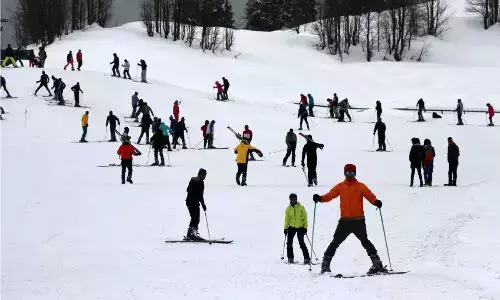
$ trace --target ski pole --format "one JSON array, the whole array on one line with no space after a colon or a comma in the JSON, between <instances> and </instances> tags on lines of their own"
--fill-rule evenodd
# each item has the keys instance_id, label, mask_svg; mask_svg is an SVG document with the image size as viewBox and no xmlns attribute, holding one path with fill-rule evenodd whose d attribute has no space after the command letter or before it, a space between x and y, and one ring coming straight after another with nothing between
<instances>
[{"instance_id":1,"label":"ski pole","mask_svg":"<svg viewBox=\"0 0 500 300\"><path fill-rule=\"evenodd\" d=\"M319 260L313 248L312 247L311 241L310 240L307 234L306 235L306 236L310 245L311 245L312 252L314 256L315 256L317 261Z\"/></svg>"},{"instance_id":2,"label":"ski pole","mask_svg":"<svg viewBox=\"0 0 500 300\"><path fill-rule=\"evenodd\" d=\"M105 135L103 139L105 142L107 135L108 128L106 125L105 131Z\"/></svg>"},{"instance_id":3,"label":"ski pole","mask_svg":"<svg viewBox=\"0 0 500 300\"><path fill-rule=\"evenodd\" d=\"M286 151L289 149L281 149L283 150L272 151L274 152L269 152L269 156L270 155Z\"/></svg>"},{"instance_id":4,"label":"ski pole","mask_svg":"<svg viewBox=\"0 0 500 300\"><path fill-rule=\"evenodd\" d=\"M302 166L302 169L307 183L309 184L309 180L306 173L305 168L305 166Z\"/></svg>"},{"instance_id":5,"label":"ski pole","mask_svg":"<svg viewBox=\"0 0 500 300\"><path fill-rule=\"evenodd\" d=\"M209 227L208 222L206 211L204 211L206 223L207 227L208 237L209 244L211 245L212 243L210 235Z\"/></svg>"},{"instance_id":6,"label":"ski pole","mask_svg":"<svg viewBox=\"0 0 500 300\"><path fill-rule=\"evenodd\" d=\"M370 120L371 123L373 121L373 117L374 117L376 111L374 111L371 116L369 120Z\"/></svg>"},{"instance_id":7,"label":"ski pole","mask_svg":"<svg viewBox=\"0 0 500 300\"><path fill-rule=\"evenodd\" d=\"M284 254L285 246L287 238L287 236L285 233L284 239L282 251L281 260L285 259L284 258Z\"/></svg>"},{"instance_id":8,"label":"ski pole","mask_svg":"<svg viewBox=\"0 0 500 300\"><path fill-rule=\"evenodd\" d=\"M387 137L386 136L386 140L389 146L391 151L393 151L393 149Z\"/></svg>"},{"instance_id":9,"label":"ski pole","mask_svg":"<svg viewBox=\"0 0 500 300\"><path fill-rule=\"evenodd\" d=\"M392 266L391 260L390 257L388 245L386 235L384 223L382 214L381 209L380 207L379 209L380 217L383 230L385 242L386 247L387 251L388 259L389 261L390 271L393 271Z\"/></svg>"},{"instance_id":10,"label":"ski pole","mask_svg":"<svg viewBox=\"0 0 500 300\"><path fill-rule=\"evenodd\" d=\"M376 150L374 148L375 137L375 134L373 135L372 144L372 150Z\"/></svg>"},{"instance_id":11,"label":"ski pole","mask_svg":"<svg viewBox=\"0 0 500 300\"><path fill-rule=\"evenodd\" d=\"M151 151L151 145L150 145L148 153L148 156L146 164L149 164L149 160Z\"/></svg>"},{"instance_id":12,"label":"ski pole","mask_svg":"<svg viewBox=\"0 0 500 300\"><path fill-rule=\"evenodd\" d=\"M27 123L27 109L25 109L25 118L24 127L26 127Z\"/></svg>"},{"instance_id":13,"label":"ski pole","mask_svg":"<svg viewBox=\"0 0 500 300\"><path fill-rule=\"evenodd\" d=\"M187 136L189 147L190 148L192 148L192 145L191 144L189 132L187 132Z\"/></svg>"},{"instance_id":14,"label":"ski pole","mask_svg":"<svg viewBox=\"0 0 500 300\"><path fill-rule=\"evenodd\" d=\"M313 252L314 238L315 227L316 209L317 204L316 201L314 205L313 222L312 232L311 245L311 252ZM312 271L312 262L310 261L309 267L309 271Z\"/></svg>"}]
</instances>

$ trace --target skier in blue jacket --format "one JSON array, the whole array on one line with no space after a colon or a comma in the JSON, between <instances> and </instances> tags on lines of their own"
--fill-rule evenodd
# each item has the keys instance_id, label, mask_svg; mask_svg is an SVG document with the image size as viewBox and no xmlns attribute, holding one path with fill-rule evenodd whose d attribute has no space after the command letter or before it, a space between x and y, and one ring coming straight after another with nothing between
<instances>
[{"instance_id":1,"label":"skier in blue jacket","mask_svg":"<svg viewBox=\"0 0 500 300\"><path fill-rule=\"evenodd\" d=\"M314 106L314 100L312 95L310 94L308 94L307 97L308 97L309 107L309 116L311 117L315 117L313 110Z\"/></svg>"}]
</instances>

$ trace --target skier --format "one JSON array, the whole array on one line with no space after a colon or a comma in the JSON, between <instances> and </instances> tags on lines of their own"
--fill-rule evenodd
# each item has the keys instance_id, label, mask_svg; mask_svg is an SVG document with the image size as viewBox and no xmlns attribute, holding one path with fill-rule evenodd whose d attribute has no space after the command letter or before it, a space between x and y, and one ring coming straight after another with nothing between
<instances>
[{"instance_id":1,"label":"skier","mask_svg":"<svg viewBox=\"0 0 500 300\"><path fill-rule=\"evenodd\" d=\"M168 151L172 151L169 139L170 129L164 122L161 122L160 125L159 129L161 130L164 137L164 147L167 146Z\"/></svg>"},{"instance_id":2,"label":"skier","mask_svg":"<svg viewBox=\"0 0 500 300\"><path fill-rule=\"evenodd\" d=\"M170 123L170 129L172 133L172 145L175 150L175 147L178 143L178 137L179 139L178 131L177 127L179 122L175 120L173 116L172 115L169 117Z\"/></svg>"},{"instance_id":3,"label":"skier","mask_svg":"<svg viewBox=\"0 0 500 300\"><path fill-rule=\"evenodd\" d=\"M144 134L146 134L146 144L150 144L149 139L149 133L150 127L152 123L152 120L149 114L143 114L143 116L141 120L141 131L137 144L140 144L140 142ZM143 107L148 105L147 104L147 103L145 103Z\"/></svg>"},{"instance_id":4,"label":"skier","mask_svg":"<svg viewBox=\"0 0 500 300\"><path fill-rule=\"evenodd\" d=\"M153 135L150 140L153 150L154 148L154 152L155 162L150 166L165 166L165 164L163 152L165 141L163 133L161 130L157 130ZM158 159L158 155L159 154L161 159L161 163L159 165Z\"/></svg>"},{"instance_id":5,"label":"skier","mask_svg":"<svg viewBox=\"0 0 500 300\"><path fill-rule=\"evenodd\" d=\"M228 100L228 90L230 85L228 80L224 77L222 77L223 83L223 95L222 99L224 100Z\"/></svg>"},{"instance_id":6,"label":"skier","mask_svg":"<svg viewBox=\"0 0 500 300\"><path fill-rule=\"evenodd\" d=\"M200 220L200 203L205 212L207 208L204 202L204 180L207 174L206 169L200 168L196 177L192 177L187 188L186 204L191 218L187 232L186 239L189 240L205 240L198 234L198 227Z\"/></svg>"},{"instance_id":7,"label":"skier","mask_svg":"<svg viewBox=\"0 0 500 300\"><path fill-rule=\"evenodd\" d=\"M40 67L44 69L45 61L47 58L47 54L44 47L40 47L39 49L38 56L40 60Z\"/></svg>"},{"instance_id":8,"label":"skier","mask_svg":"<svg viewBox=\"0 0 500 300\"><path fill-rule=\"evenodd\" d=\"M79 49L76 55L77 64L78 64L77 70L80 71L83 63L83 55L81 51L81 49Z\"/></svg>"},{"instance_id":9,"label":"skier","mask_svg":"<svg viewBox=\"0 0 500 300\"><path fill-rule=\"evenodd\" d=\"M126 140L127 141L130 143L131 138L129 134L129 129L130 128L126 127L125 126L124 131L120 136L120 140L123 144Z\"/></svg>"},{"instance_id":10,"label":"skier","mask_svg":"<svg viewBox=\"0 0 500 300\"><path fill-rule=\"evenodd\" d=\"M246 183L248 163L248 156L250 152L254 151L261 157L263 156L262 152L258 149L250 145L247 139L241 138L240 144L234 148L234 153L238 155L236 159L238 170L236 174L236 183L239 185L244 186L248 185ZM242 179L240 184L240 179L242 175Z\"/></svg>"},{"instance_id":11,"label":"skier","mask_svg":"<svg viewBox=\"0 0 500 300\"><path fill-rule=\"evenodd\" d=\"M432 178L433 168L435 153L434 147L432 145L430 140L425 138L424 143L424 159L423 163L424 175L425 186L432 186Z\"/></svg>"},{"instance_id":12,"label":"skier","mask_svg":"<svg viewBox=\"0 0 500 300\"><path fill-rule=\"evenodd\" d=\"M417 171L420 183L420 187L423 187L423 184L421 170L424 158L425 153L424 148L420 143L420 139L415 137L411 139L412 145L409 155L409 160L411 164L411 180L410 187L412 187L414 182L415 169Z\"/></svg>"},{"instance_id":13,"label":"skier","mask_svg":"<svg viewBox=\"0 0 500 300\"><path fill-rule=\"evenodd\" d=\"M329 98L327 100L328 104L329 114L330 114L330 118L334 118L335 117L334 114L333 100Z\"/></svg>"},{"instance_id":14,"label":"skier","mask_svg":"<svg viewBox=\"0 0 500 300\"><path fill-rule=\"evenodd\" d=\"M136 118L136 122L138 122L138 118L141 113L143 114L143 117L147 115L149 118L150 119L151 119L150 115L152 115L154 118L154 114L152 110L147 103L148 102L145 102L141 99L140 98L138 105L139 108L135 116Z\"/></svg>"},{"instance_id":15,"label":"skier","mask_svg":"<svg viewBox=\"0 0 500 300\"><path fill-rule=\"evenodd\" d=\"M5 57L2 63L2 67L6 67L7 62L10 61L15 68L17 68L16 62L14 58L14 52L10 44L9 43L5 51Z\"/></svg>"},{"instance_id":16,"label":"skier","mask_svg":"<svg viewBox=\"0 0 500 300\"><path fill-rule=\"evenodd\" d=\"M122 66L124 69L123 73L123 77L125 80L128 76L128 79L131 79L130 72L129 74L130 64L126 58L124 61L124 64Z\"/></svg>"},{"instance_id":17,"label":"skier","mask_svg":"<svg viewBox=\"0 0 500 300\"><path fill-rule=\"evenodd\" d=\"M58 101L60 101L59 94L59 89L60 83L59 79L57 79L53 74L52 77L53 85L51 89L55 90L54 91L54 99Z\"/></svg>"},{"instance_id":18,"label":"skier","mask_svg":"<svg viewBox=\"0 0 500 300\"><path fill-rule=\"evenodd\" d=\"M179 115L180 111L179 106L179 101L177 100L175 100L173 107L173 115L176 121L179 121Z\"/></svg>"},{"instance_id":19,"label":"skier","mask_svg":"<svg viewBox=\"0 0 500 300\"><path fill-rule=\"evenodd\" d=\"M456 186L457 176L457 172L459 161L460 152L459 148L455 143L451 137L448 137L448 148L447 159L449 164L448 177L448 184L445 184L445 186Z\"/></svg>"},{"instance_id":20,"label":"skier","mask_svg":"<svg viewBox=\"0 0 500 300\"><path fill-rule=\"evenodd\" d=\"M69 65L71 65L72 69L73 72L75 70L74 67L73 55L71 49L67 55L67 63L64 68L65 71L66 69Z\"/></svg>"},{"instance_id":21,"label":"skier","mask_svg":"<svg viewBox=\"0 0 500 300\"><path fill-rule=\"evenodd\" d=\"M386 146L385 141L386 137L385 133L386 131L386 127L385 123L383 123L381 118L378 118L377 123L376 122L373 133L374 136L378 130L378 144L379 146L377 150L375 151L386 151Z\"/></svg>"},{"instance_id":22,"label":"skier","mask_svg":"<svg viewBox=\"0 0 500 300\"><path fill-rule=\"evenodd\" d=\"M382 111L382 107L381 102L377 100L376 102L376 106L375 109L377 113L377 120L381 118Z\"/></svg>"},{"instance_id":23,"label":"skier","mask_svg":"<svg viewBox=\"0 0 500 300\"><path fill-rule=\"evenodd\" d=\"M297 137L295 133L294 134L293 129L290 129L286 136L285 142L286 142L287 147L287 151L285 156L283 159L283 166L286 166L286 163L290 155L292 155L292 166L295 167L295 153L297 142Z\"/></svg>"},{"instance_id":24,"label":"skier","mask_svg":"<svg viewBox=\"0 0 500 300\"><path fill-rule=\"evenodd\" d=\"M300 97L300 103L298 104L303 105L307 106L308 104L307 97L303 94L301 94Z\"/></svg>"},{"instance_id":25,"label":"skier","mask_svg":"<svg viewBox=\"0 0 500 300\"><path fill-rule=\"evenodd\" d=\"M135 92L133 96L132 94L131 106L132 104L132 111L131 118L134 118L136 114L137 108L139 103L138 92Z\"/></svg>"},{"instance_id":26,"label":"skier","mask_svg":"<svg viewBox=\"0 0 500 300\"><path fill-rule=\"evenodd\" d=\"M423 99L421 98L420 98L417 103L418 113L418 122L422 122L426 120L424 118L422 112L426 112L425 103Z\"/></svg>"},{"instance_id":27,"label":"skier","mask_svg":"<svg viewBox=\"0 0 500 300\"><path fill-rule=\"evenodd\" d=\"M81 121L81 122L83 133L81 137L80 142L84 142L85 143L87 142L86 138L88 126L89 115L89 111L86 111L84 115L82 116Z\"/></svg>"},{"instance_id":28,"label":"skier","mask_svg":"<svg viewBox=\"0 0 500 300\"><path fill-rule=\"evenodd\" d=\"M125 173L128 168L127 182L133 184L132 178L133 168L132 170L133 164L133 156L138 156L142 154L138 149L131 145L129 138L122 136L122 144L118 149L117 153L120 157L122 170L121 171L121 180L122 184L125 184ZM128 127L124 128L128 130Z\"/></svg>"},{"instance_id":29,"label":"skier","mask_svg":"<svg viewBox=\"0 0 500 300\"><path fill-rule=\"evenodd\" d=\"M183 144L182 149L188 149L186 146L184 134L184 130L186 132L188 132L187 127L186 129L185 120L183 116L180 121L176 123L173 144L173 148L176 149L176 145L178 144L178 139L180 138Z\"/></svg>"},{"instance_id":30,"label":"skier","mask_svg":"<svg viewBox=\"0 0 500 300\"><path fill-rule=\"evenodd\" d=\"M35 54L33 50L29 50L28 58L29 62L29 66L30 68L33 67L37 67L38 65L37 60L35 56Z\"/></svg>"},{"instance_id":31,"label":"skier","mask_svg":"<svg viewBox=\"0 0 500 300\"><path fill-rule=\"evenodd\" d=\"M304 120L307 126L307 130L309 130L309 126L307 118L308 116L307 110L306 108L307 104L300 104L299 107L298 114L298 118L300 118L300 123L299 130L302 130L302 125Z\"/></svg>"},{"instance_id":32,"label":"skier","mask_svg":"<svg viewBox=\"0 0 500 300\"><path fill-rule=\"evenodd\" d=\"M116 124L117 122L120 127L120 122L118 118L114 115L112 111L110 111L108 116L106 120L106 128L109 124L110 128L110 132L111 138L109 141L110 142L116 142Z\"/></svg>"},{"instance_id":33,"label":"skier","mask_svg":"<svg viewBox=\"0 0 500 300\"><path fill-rule=\"evenodd\" d=\"M370 190L366 185L356 180L356 166L352 164L346 164L344 170L345 180L334 186L327 194L323 195L314 194L313 199L315 203L319 202L324 203L340 196L340 204L341 216L334 234L333 240L327 248L324 254L321 269L321 273L330 272L330 263L337 249L344 240L352 233L359 239L363 247L372 261L372 265L367 274L374 274L383 272L387 272L383 265L375 247L369 240L367 236L366 226L363 205L363 198L366 198L370 203L378 208L382 208L382 203Z\"/></svg>"},{"instance_id":34,"label":"skier","mask_svg":"<svg viewBox=\"0 0 500 300\"><path fill-rule=\"evenodd\" d=\"M209 138L209 134L208 129L209 131L209 125L210 123L207 119L204 124L200 129L202 130L203 140L203 148L206 149L207 147L208 140Z\"/></svg>"},{"instance_id":35,"label":"skier","mask_svg":"<svg viewBox=\"0 0 500 300\"><path fill-rule=\"evenodd\" d=\"M493 124L492 119L495 114L495 112L493 106L489 103L486 104L488 108L487 114L489 118L489 122L491 122L487 125L490 126L494 126L494 122Z\"/></svg>"},{"instance_id":36,"label":"skier","mask_svg":"<svg viewBox=\"0 0 500 300\"><path fill-rule=\"evenodd\" d=\"M216 100L224 100L223 93L223 87L218 80L217 82L216 80L215 85L216 86L212 87L217 89L217 96Z\"/></svg>"},{"instance_id":37,"label":"skier","mask_svg":"<svg viewBox=\"0 0 500 300\"><path fill-rule=\"evenodd\" d=\"M78 82L70 89L73 91L74 95L75 102L74 106L76 107L80 107L79 101L79 97L80 91L83 95L83 92L80 87L79 82Z\"/></svg>"},{"instance_id":38,"label":"skier","mask_svg":"<svg viewBox=\"0 0 500 300\"><path fill-rule=\"evenodd\" d=\"M308 100L309 112L309 116L311 117L315 117L313 109L314 109L314 99L312 95L311 94L307 94Z\"/></svg>"},{"instance_id":39,"label":"skier","mask_svg":"<svg viewBox=\"0 0 500 300\"><path fill-rule=\"evenodd\" d=\"M346 98L340 102L339 105L340 116L338 120L338 122L345 122L344 117L345 114L349 119L349 122L353 121L352 120L348 110L351 108L350 104L348 103L348 99Z\"/></svg>"},{"instance_id":40,"label":"skier","mask_svg":"<svg viewBox=\"0 0 500 300\"><path fill-rule=\"evenodd\" d=\"M244 130L241 136L247 140L249 142L247 143L251 143L253 138L253 132L250 130L248 125L245 125L244 128ZM249 160L255 160L255 158L252 152L250 152L249 155Z\"/></svg>"},{"instance_id":41,"label":"skier","mask_svg":"<svg viewBox=\"0 0 500 300\"><path fill-rule=\"evenodd\" d=\"M119 58L116 53L113 53L113 61L109 63L113 65L112 69L113 75L111 76L116 76L121 77L119 69Z\"/></svg>"},{"instance_id":42,"label":"skier","mask_svg":"<svg viewBox=\"0 0 500 300\"><path fill-rule=\"evenodd\" d=\"M293 240L296 233L297 235L298 241L303 254L304 260L304 264L310 264L310 258L308 250L304 241L304 238L307 234L308 221L307 220L307 213L303 205L297 201L297 195L292 192L289 196L290 205L286 207L285 214L284 233L286 237L287 241L287 256L289 265L294 263Z\"/></svg>"},{"instance_id":43,"label":"skier","mask_svg":"<svg viewBox=\"0 0 500 300\"><path fill-rule=\"evenodd\" d=\"M317 175L316 171L317 163L317 148L323 149L325 145L318 143L314 142L312 136L308 134L307 141L303 148L302 153L302 158L301 165L304 170L305 166L304 161L307 155L308 180L308 187L311 187L313 184L317 186Z\"/></svg>"},{"instance_id":44,"label":"skier","mask_svg":"<svg viewBox=\"0 0 500 300\"><path fill-rule=\"evenodd\" d=\"M6 98L12 98L12 97L6 87L6 81L4 77L2 76L0 76L0 87L4 89L4 90L7 94Z\"/></svg>"},{"instance_id":45,"label":"skier","mask_svg":"<svg viewBox=\"0 0 500 300\"><path fill-rule=\"evenodd\" d=\"M339 108L338 110L339 102L338 97L336 93L334 93L334 96L332 104L334 113L334 118L339 118Z\"/></svg>"},{"instance_id":46,"label":"skier","mask_svg":"<svg viewBox=\"0 0 500 300\"><path fill-rule=\"evenodd\" d=\"M463 109L463 105L461 99L458 99L457 101L457 105L456 109L458 121L457 125L464 125L462 119Z\"/></svg>"},{"instance_id":47,"label":"skier","mask_svg":"<svg viewBox=\"0 0 500 300\"><path fill-rule=\"evenodd\" d=\"M159 127L161 123L161 118L154 117L153 120L151 130L153 134L157 131L160 130Z\"/></svg>"},{"instance_id":48,"label":"skier","mask_svg":"<svg viewBox=\"0 0 500 300\"><path fill-rule=\"evenodd\" d=\"M42 70L42 74L39 81L35 82L38 83L40 83L38 87L35 91L34 95L37 96L37 93L41 87L45 87L49 93L49 96L52 96L52 94L49 88L48 89L49 78L47 74L43 71Z\"/></svg>"},{"instance_id":49,"label":"skier","mask_svg":"<svg viewBox=\"0 0 500 300\"><path fill-rule=\"evenodd\" d=\"M214 136L215 124L215 120L212 120L209 125L207 132L208 136L208 147L209 149L213 149L215 148L213 144L214 142Z\"/></svg>"},{"instance_id":50,"label":"skier","mask_svg":"<svg viewBox=\"0 0 500 300\"><path fill-rule=\"evenodd\" d=\"M142 59L141 58L140 63L136 64L141 67L141 82L146 83L147 83L146 77L147 67L146 62Z\"/></svg>"},{"instance_id":51,"label":"skier","mask_svg":"<svg viewBox=\"0 0 500 300\"><path fill-rule=\"evenodd\" d=\"M64 105L65 103L65 101L63 97L63 92L66 86L66 85L62 80L60 77L58 80L57 95L57 97L59 100L58 104L60 105Z\"/></svg>"},{"instance_id":52,"label":"skier","mask_svg":"<svg viewBox=\"0 0 500 300\"><path fill-rule=\"evenodd\" d=\"M19 62L21 66L21 67L25 67L24 66L22 59L22 49L18 47L15 52L15 59L16 63Z\"/></svg>"}]
</instances>

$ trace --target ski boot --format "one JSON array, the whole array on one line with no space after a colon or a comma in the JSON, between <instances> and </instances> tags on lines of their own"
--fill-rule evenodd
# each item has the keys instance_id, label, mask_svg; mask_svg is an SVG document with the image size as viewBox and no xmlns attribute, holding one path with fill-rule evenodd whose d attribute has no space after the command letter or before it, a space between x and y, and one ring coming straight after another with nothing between
<instances>
[{"instance_id":1,"label":"ski boot","mask_svg":"<svg viewBox=\"0 0 500 300\"><path fill-rule=\"evenodd\" d=\"M185 145L181 148L184 149L188 149Z\"/></svg>"},{"instance_id":2,"label":"ski boot","mask_svg":"<svg viewBox=\"0 0 500 300\"><path fill-rule=\"evenodd\" d=\"M331 273L330 265L332 258L333 257L324 256L323 259L321 267L321 274L326 273L326 272Z\"/></svg>"},{"instance_id":3,"label":"ski boot","mask_svg":"<svg viewBox=\"0 0 500 300\"><path fill-rule=\"evenodd\" d=\"M165 162L163 160L159 165L159 166L164 167L165 166Z\"/></svg>"},{"instance_id":4,"label":"ski boot","mask_svg":"<svg viewBox=\"0 0 500 300\"><path fill-rule=\"evenodd\" d=\"M372 265L368 271L367 274L371 274L386 273L388 272L386 268L383 265L378 254L373 254L375 255L370 256L371 262L372 260Z\"/></svg>"},{"instance_id":5,"label":"ski boot","mask_svg":"<svg viewBox=\"0 0 500 300\"><path fill-rule=\"evenodd\" d=\"M316 187L318 183L317 181L317 178L315 178L313 179L313 183Z\"/></svg>"},{"instance_id":6,"label":"ski boot","mask_svg":"<svg viewBox=\"0 0 500 300\"><path fill-rule=\"evenodd\" d=\"M150 165L151 166L158 166L159 165L158 162L155 162Z\"/></svg>"},{"instance_id":7,"label":"ski boot","mask_svg":"<svg viewBox=\"0 0 500 300\"><path fill-rule=\"evenodd\" d=\"M133 184L133 182L131 178L132 177L128 177L126 181L130 183L131 184Z\"/></svg>"},{"instance_id":8,"label":"ski boot","mask_svg":"<svg viewBox=\"0 0 500 300\"><path fill-rule=\"evenodd\" d=\"M311 261L309 258L305 258L303 263L305 264L303 265L308 265L312 262Z\"/></svg>"},{"instance_id":9,"label":"ski boot","mask_svg":"<svg viewBox=\"0 0 500 300\"><path fill-rule=\"evenodd\" d=\"M294 258L288 258L288 264L294 264L295 262L294 263Z\"/></svg>"},{"instance_id":10,"label":"ski boot","mask_svg":"<svg viewBox=\"0 0 500 300\"><path fill-rule=\"evenodd\" d=\"M246 182L244 181L242 181L241 184L241 186L247 186Z\"/></svg>"}]
</instances>

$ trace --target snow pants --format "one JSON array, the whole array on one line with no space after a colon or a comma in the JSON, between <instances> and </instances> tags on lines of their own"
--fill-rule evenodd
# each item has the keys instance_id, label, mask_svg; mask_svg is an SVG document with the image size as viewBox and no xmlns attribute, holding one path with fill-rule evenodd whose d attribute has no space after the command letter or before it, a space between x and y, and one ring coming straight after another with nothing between
<instances>
[{"instance_id":1,"label":"snow pants","mask_svg":"<svg viewBox=\"0 0 500 300\"><path fill-rule=\"evenodd\" d=\"M111 141L117 141L116 136L116 125L114 126L113 127L110 123L110 131Z\"/></svg>"},{"instance_id":2,"label":"snow pants","mask_svg":"<svg viewBox=\"0 0 500 300\"><path fill-rule=\"evenodd\" d=\"M309 260L310 258L308 250L304 240L305 233L304 233L298 229L300 228L289 227L288 229L287 238L287 256L290 260L294 258L293 247L293 241L295 234L297 234L297 238L304 258L304 260Z\"/></svg>"},{"instance_id":3,"label":"snow pants","mask_svg":"<svg viewBox=\"0 0 500 300\"><path fill-rule=\"evenodd\" d=\"M113 76L117 76L120 77L121 75L120 76L119 66L115 64L114 64L112 68Z\"/></svg>"},{"instance_id":4,"label":"snow pants","mask_svg":"<svg viewBox=\"0 0 500 300\"><path fill-rule=\"evenodd\" d=\"M224 87L224 88L222 96L222 100L228 100L228 88L230 87Z\"/></svg>"},{"instance_id":5,"label":"snow pants","mask_svg":"<svg viewBox=\"0 0 500 300\"><path fill-rule=\"evenodd\" d=\"M80 71L82 66L82 61L79 61L77 62L78 64L77 70Z\"/></svg>"},{"instance_id":6,"label":"snow pants","mask_svg":"<svg viewBox=\"0 0 500 300\"><path fill-rule=\"evenodd\" d=\"M300 123L299 130L302 130L302 125L304 120L306 124L307 126L308 131L309 129L309 124L307 118L307 116L305 115L301 115L300 118Z\"/></svg>"},{"instance_id":7,"label":"snow pants","mask_svg":"<svg viewBox=\"0 0 500 300\"><path fill-rule=\"evenodd\" d=\"M74 70L74 65L73 61L68 61L64 68L65 71L66 69L69 65L71 65L73 72Z\"/></svg>"},{"instance_id":8,"label":"snow pants","mask_svg":"<svg viewBox=\"0 0 500 300\"><path fill-rule=\"evenodd\" d=\"M132 159L123 159L121 162L122 171L121 172L121 177L122 181L125 181L125 174L128 169L128 174L127 178L130 179L132 178Z\"/></svg>"},{"instance_id":9,"label":"snow pants","mask_svg":"<svg viewBox=\"0 0 500 300\"><path fill-rule=\"evenodd\" d=\"M5 57L5 58L2 63L2 67L5 67L8 61L10 61L11 62L13 66L17 68L16 62L14 58L12 57Z\"/></svg>"},{"instance_id":10,"label":"snow pants","mask_svg":"<svg viewBox=\"0 0 500 300\"><path fill-rule=\"evenodd\" d=\"M236 174L236 181L239 186L240 184L240 175L241 177L241 183L246 183L247 173L247 169L248 163L237 163L238 170Z\"/></svg>"},{"instance_id":11,"label":"snow pants","mask_svg":"<svg viewBox=\"0 0 500 300\"><path fill-rule=\"evenodd\" d=\"M1 87L1 89L2 87L7 94L7 97L11 97L10 93L9 92L7 89L5 84L2 84Z\"/></svg>"},{"instance_id":12,"label":"snow pants","mask_svg":"<svg viewBox=\"0 0 500 300\"><path fill-rule=\"evenodd\" d=\"M78 91L74 93L74 96L75 106L79 106L80 105L79 102L79 91Z\"/></svg>"},{"instance_id":13,"label":"snow pants","mask_svg":"<svg viewBox=\"0 0 500 300\"><path fill-rule=\"evenodd\" d=\"M415 170L417 171L420 183L420 185L423 185L423 183L421 169L421 165L419 164L412 164L411 167L411 181L410 185L413 186L414 180Z\"/></svg>"},{"instance_id":14,"label":"snow pants","mask_svg":"<svg viewBox=\"0 0 500 300\"><path fill-rule=\"evenodd\" d=\"M149 126L143 126L142 128L141 126L141 131L137 144L140 144L140 142L144 134L146 134L146 144L147 144L151 143L149 141Z\"/></svg>"},{"instance_id":15,"label":"snow pants","mask_svg":"<svg viewBox=\"0 0 500 300\"><path fill-rule=\"evenodd\" d=\"M160 163L158 161L158 153L159 155L161 160L161 164L165 164L163 152L163 147L159 148L154 148L154 154L155 160L155 164L156 164Z\"/></svg>"},{"instance_id":16,"label":"snow pants","mask_svg":"<svg viewBox=\"0 0 500 300\"><path fill-rule=\"evenodd\" d=\"M310 117L314 117L315 116L314 114L314 110L313 112L314 105L311 105L310 103L309 108L309 115Z\"/></svg>"},{"instance_id":17,"label":"snow pants","mask_svg":"<svg viewBox=\"0 0 500 300\"><path fill-rule=\"evenodd\" d=\"M167 134L165 137L164 135L164 147L166 146L169 152L170 150L171 152L171 147L169 137Z\"/></svg>"},{"instance_id":18,"label":"snow pants","mask_svg":"<svg viewBox=\"0 0 500 300\"><path fill-rule=\"evenodd\" d=\"M448 184L456 184L457 177L458 161L449 161L448 180Z\"/></svg>"},{"instance_id":19,"label":"snow pants","mask_svg":"<svg viewBox=\"0 0 500 300\"><path fill-rule=\"evenodd\" d=\"M211 134L208 134L208 148L213 148L214 137L213 133L209 133Z\"/></svg>"},{"instance_id":20,"label":"snow pants","mask_svg":"<svg viewBox=\"0 0 500 300\"><path fill-rule=\"evenodd\" d=\"M130 72L129 74L129 69L125 69L123 72L123 78L126 78L131 79Z\"/></svg>"},{"instance_id":21,"label":"snow pants","mask_svg":"<svg viewBox=\"0 0 500 300\"><path fill-rule=\"evenodd\" d=\"M200 208L198 203L194 205L192 204L186 203L191 219L189 224L190 225L188 226L193 228L198 229L199 224L200 220Z\"/></svg>"},{"instance_id":22,"label":"snow pants","mask_svg":"<svg viewBox=\"0 0 500 300\"><path fill-rule=\"evenodd\" d=\"M458 111L457 113L458 123L459 125L463 125L462 116L462 112Z\"/></svg>"},{"instance_id":23,"label":"snow pants","mask_svg":"<svg viewBox=\"0 0 500 300\"><path fill-rule=\"evenodd\" d=\"M419 108L418 113L418 121L424 121L423 114L423 109L421 108Z\"/></svg>"},{"instance_id":24,"label":"snow pants","mask_svg":"<svg viewBox=\"0 0 500 300\"><path fill-rule=\"evenodd\" d=\"M81 137L81 141L84 141L86 138L87 133L88 125L86 126L82 126L82 130L83 132Z\"/></svg>"},{"instance_id":25,"label":"snow pants","mask_svg":"<svg viewBox=\"0 0 500 300\"><path fill-rule=\"evenodd\" d=\"M381 118L382 110L377 110L377 120Z\"/></svg>"},{"instance_id":26,"label":"snow pants","mask_svg":"<svg viewBox=\"0 0 500 300\"><path fill-rule=\"evenodd\" d=\"M292 156L292 165L296 164L295 163L295 155L296 145L292 145L287 147L287 151L285 156L283 160L283 165L285 165L287 161L291 154Z\"/></svg>"},{"instance_id":27,"label":"snow pants","mask_svg":"<svg viewBox=\"0 0 500 300\"><path fill-rule=\"evenodd\" d=\"M308 184L311 185L314 183L312 182L316 180L317 183L317 174L316 169L317 165L316 164L310 165L309 164L307 165L308 171Z\"/></svg>"},{"instance_id":28,"label":"snow pants","mask_svg":"<svg viewBox=\"0 0 500 300\"><path fill-rule=\"evenodd\" d=\"M40 84L36 90L35 91L35 96L39 90L43 87L47 88L46 89L49 93L49 95L53 95L52 94L49 88L48 87L47 83L40 83Z\"/></svg>"},{"instance_id":29,"label":"snow pants","mask_svg":"<svg viewBox=\"0 0 500 300\"><path fill-rule=\"evenodd\" d=\"M386 139L385 134L378 134L378 141L379 149L382 149L380 150L386 151L386 147L385 140Z\"/></svg>"},{"instance_id":30,"label":"snow pants","mask_svg":"<svg viewBox=\"0 0 500 300\"><path fill-rule=\"evenodd\" d=\"M426 166L424 166L424 178L425 184L432 185L432 181L433 167L433 161L432 161Z\"/></svg>"},{"instance_id":31,"label":"snow pants","mask_svg":"<svg viewBox=\"0 0 500 300\"><path fill-rule=\"evenodd\" d=\"M333 237L333 240L327 248L323 256L331 258L335 255L336 250L345 239L352 233L358 238L366 252L370 256L377 254L377 251L373 244L370 242L367 236L366 226L364 217L353 219L340 219Z\"/></svg>"},{"instance_id":32,"label":"snow pants","mask_svg":"<svg viewBox=\"0 0 500 300\"><path fill-rule=\"evenodd\" d=\"M209 139L209 134L208 134L204 136L203 137L203 141L204 149L208 148L207 147L207 146Z\"/></svg>"},{"instance_id":33,"label":"snow pants","mask_svg":"<svg viewBox=\"0 0 500 300\"><path fill-rule=\"evenodd\" d=\"M147 83L146 74L146 70L142 70L141 73L141 82Z\"/></svg>"}]
</instances>

